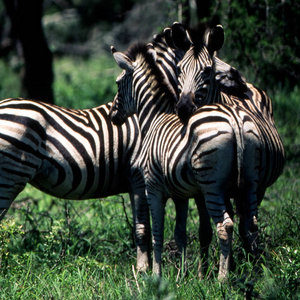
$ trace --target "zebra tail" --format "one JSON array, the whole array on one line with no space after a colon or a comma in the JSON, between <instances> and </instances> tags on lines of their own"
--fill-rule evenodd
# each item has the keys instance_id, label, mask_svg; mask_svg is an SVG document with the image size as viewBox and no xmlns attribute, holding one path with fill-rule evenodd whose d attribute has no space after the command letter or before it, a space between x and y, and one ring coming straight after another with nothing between
<instances>
[{"instance_id":1,"label":"zebra tail","mask_svg":"<svg viewBox=\"0 0 300 300\"><path fill-rule=\"evenodd\" d=\"M236 112L234 112L234 120L232 117L231 123L232 129L233 129L236 141L237 164L237 184L238 188L241 188L243 184L242 170L244 155L244 141L243 126L243 122L239 115L238 116Z\"/></svg>"}]
</instances>

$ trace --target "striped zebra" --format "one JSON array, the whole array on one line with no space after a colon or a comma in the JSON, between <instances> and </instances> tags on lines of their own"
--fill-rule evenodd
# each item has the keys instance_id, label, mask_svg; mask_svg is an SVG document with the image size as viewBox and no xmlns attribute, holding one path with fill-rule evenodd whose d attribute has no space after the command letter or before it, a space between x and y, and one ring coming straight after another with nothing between
<instances>
[{"instance_id":1,"label":"striped zebra","mask_svg":"<svg viewBox=\"0 0 300 300\"><path fill-rule=\"evenodd\" d=\"M183 58L185 51L181 51L178 49L174 50L174 44L171 35L171 28L169 27L164 29L163 33L155 35L149 46L153 46L153 48L156 53L156 63L163 75L164 81L172 95L175 99L179 98L178 85L178 77L179 77L177 65L179 61ZM199 215L199 235L201 259L199 267L199 277L206 273L206 269L207 265L206 260L208 253L209 245L212 239L212 230L210 222L210 217L205 205L205 200L202 194L195 195L195 203L196 203ZM178 235L184 236L185 240L184 245L186 245L186 232L182 233L185 226L179 226L179 220L177 219L175 230L175 240L180 251L184 253L185 249L180 249L182 244ZM182 209L180 205L182 201L177 201L174 199L176 211L176 216L179 216ZM222 70L221 75L222 77L226 76ZM183 219L179 217L178 217L178 219ZM228 70L225 71L227 74Z\"/></svg>"},{"instance_id":2,"label":"striped zebra","mask_svg":"<svg viewBox=\"0 0 300 300\"><path fill-rule=\"evenodd\" d=\"M152 217L153 251L153 272L161 276L161 256L163 244L164 212L167 199L171 198L175 199L175 204L182 209L176 209L176 219L179 223L177 227L177 243L180 250L184 253L186 246L186 226L188 199L192 198L203 197L207 208L216 225L221 248L219 279L224 280L228 275L233 223L225 201L225 195L231 187L236 185L239 176L241 159L240 155L243 151L243 143L240 126L242 123L234 105L216 104L202 107L190 118L187 125L183 125L173 111L177 100L167 84L163 73L156 63L157 56L154 48L149 45L136 45L128 50L126 54L116 51L112 46L112 52L117 64L124 70L117 79L118 92L111 109L111 116L114 123L120 125L132 114L137 113L142 135L142 148L139 163L144 172L146 191Z\"/></svg>"},{"instance_id":3,"label":"striped zebra","mask_svg":"<svg viewBox=\"0 0 300 300\"><path fill-rule=\"evenodd\" d=\"M242 168L242 185L237 192L236 201L241 220L239 230L247 251L256 255L257 250L257 243L252 244L254 239L249 239L257 229L257 207L262 201L266 188L273 184L282 173L284 162L284 148L274 123L272 103L267 94L249 83L246 83L245 88L240 94L233 94L220 92L221 88L216 83L216 75L215 68L222 71L232 68L217 58L212 56L213 52L206 45L207 41L214 35L219 36L218 40L224 40L223 28L219 26L209 31L186 31L181 24L173 24L172 31L173 41L180 52L187 51L178 64L179 70L179 100L177 104L177 113L185 123L203 105L215 103L224 103L236 106L242 113L244 142L244 162ZM177 38L180 31L181 41ZM181 38L184 31L185 38ZM252 216L256 218L251 220Z\"/></svg>"},{"instance_id":4,"label":"striped zebra","mask_svg":"<svg viewBox=\"0 0 300 300\"><path fill-rule=\"evenodd\" d=\"M183 49L177 48L173 39L177 39L177 41L182 43L187 37L185 31L181 25L175 22L172 28L166 28L162 34L156 35L151 43L153 46L157 56L156 63L165 77L165 83L175 98L179 98L178 83L179 72L177 66L177 65L183 57L190 46L189 40L186 43L186 48ZM225 92L230 95L241 96L247 91L247 88L245 80L236 69L225 63L216 57L214 57L216 73L215 79L220 90ZM206 274L208 264L207 263L208 252L212 237L212 231L209 214L206 208L204 198L200 195L195 198L199 214L199 237L201 253L201 263L199 267L199 278ZM226 197L227 208L233 217L233 212L230 201L229 196ZM245 244L246 247L255 242L255 236L252 233L250 243ZM244 112L238 112L243 114L244 118ZM248 149L248 154L250 150Z\"/></svg>"},{"instance_id":5,"label":"striped zebra","mask_svg":"<svg viewBox=\"0 0 300 300\"><path fill-rule=\"evenodd\" d=\"M95 108L82 110L76 109L69 109L31 100L19 99L7 99L0 102L0 187L1 191L0 206L0 219L2 219L16 197L25 187L29 183L44 192L59 198L79 200L110 196L121 193L129 193L131 199L137 247L137 270L145 270L149 264L150 229L149 210L146 199L144 181L140 170L136 163L141 146L141 135L137 117L133 116L127 119L123 126L117 126L112 124L109 114L112 103L108 103Z\"/></svg>"}]
</instances>

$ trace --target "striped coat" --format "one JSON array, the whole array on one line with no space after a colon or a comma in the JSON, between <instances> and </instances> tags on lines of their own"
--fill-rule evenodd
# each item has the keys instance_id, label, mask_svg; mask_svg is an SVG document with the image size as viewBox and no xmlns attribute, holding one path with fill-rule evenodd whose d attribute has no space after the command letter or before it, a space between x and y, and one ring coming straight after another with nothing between
<instances>
[{"instance_id":1,"label":"striped coat","mask_svg":"<svg viewBox=\"0 0 300 300\"><path fill-rule=\"evenodd\" d=\"M123 193L130 193L133 209L134 225L137 230L138 260L138 269L145 269L148 265L148 248L150 228L144 183L141 172L136 164L141 145L141 136L137 116L130 117L122 126L113 125L109 116L109 112L112 103L105 104L95 108L82 110L64 108L45 103L22 99L7 99L0 102L0 188L1 192L0 201L1 220L11 204L16 197L25 187L29 183L44 192L59 198L79 200L103 197Z\"/></svg>"}]
</instances>

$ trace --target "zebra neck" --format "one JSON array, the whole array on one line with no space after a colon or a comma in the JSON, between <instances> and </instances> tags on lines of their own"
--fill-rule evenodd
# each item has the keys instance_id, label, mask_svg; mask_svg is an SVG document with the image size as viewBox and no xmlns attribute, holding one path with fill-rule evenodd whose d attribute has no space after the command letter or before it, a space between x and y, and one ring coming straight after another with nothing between
<instances>
[{"instance_id":1,"label":"zebra neck","mask_svg":"<svg viewBox=\"0 0 300 300\"><path fill-rule=\"evenodd\" d=\"M167 77L157 63L147 58L136 61L139 66L133 77L133 87L132 85L133 93L133 97L136 102L137 113L140 124L140 128L143 134L148 131L153 124L155 124L156 120L160 119L162 115L170 114L174 114L175 110L175 106L177 98L170 88L170 84Z\"/></svg>"},{"instance_id":2,"label":"zebra neck","mask_svg":"<svg viewBox=\"0 0 300 300\"><path fill-rule=\"evenodd\" d=\"M159 123L159 120L163 118L164 116L174 114L174 108L172 104L171 104L173 100L167 97L165 93L160 94L158 90L156 93L152 94L151 92L147 93L148 95L144 97L143 101L138 102L138 117L141 131L143 138L150 129L156 126L155 124Z\"/></svg>"}]
</instances>

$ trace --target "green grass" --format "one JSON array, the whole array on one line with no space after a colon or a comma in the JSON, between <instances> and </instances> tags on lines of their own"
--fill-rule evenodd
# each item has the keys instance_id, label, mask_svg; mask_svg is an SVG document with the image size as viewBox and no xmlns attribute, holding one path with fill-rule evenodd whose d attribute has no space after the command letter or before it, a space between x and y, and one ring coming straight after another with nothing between
<instances>
[{"instance_id":1,"label":"green grass","mask_svg":"<svg viewBox=\"0 0 300 300\"><path fill-rule=\"evenodd\" d=\"M300 299L300 244L299 240L300 222L300 175L299 156L300 134L299 130L300 110L299 88L294 90L278 89L273 96L276 123L283 140L287 154L287 161L283 174L273 186L269 188L259 209L260 245L261 257L255 266L246 258L239 239L237 227L235 225L233 246L235 270L230 274L229 283L221 284L217 281L218 260L219 252L216 237L211 245L209 275L206 280L199 280L196 275L199 262L198 223L198 216L195 204L191 201L188 226L188 263L189 275L185 277L178 276L179 262L176 255L173 232L175 223L174 206L170 200L167 205L165 227L165 244L163 256L163 278L159 280L149 274L135 274L135 250L133 244L131 210L128 195L110 197L105 199L81 201L67 201L51 197L29 186L21 193L0 225L0 299L207 299L244 299L245 292L258 299ZM93 107L112 100L116 91L115 78L120 72L111 57L99 57L86 61L67 58L55 60L55 88L56 104L77 108ZM18 87L17 77L5 64L1 63L0 81L0 97L18 96L14 88Z\"/></svg>"}]
</instances>

